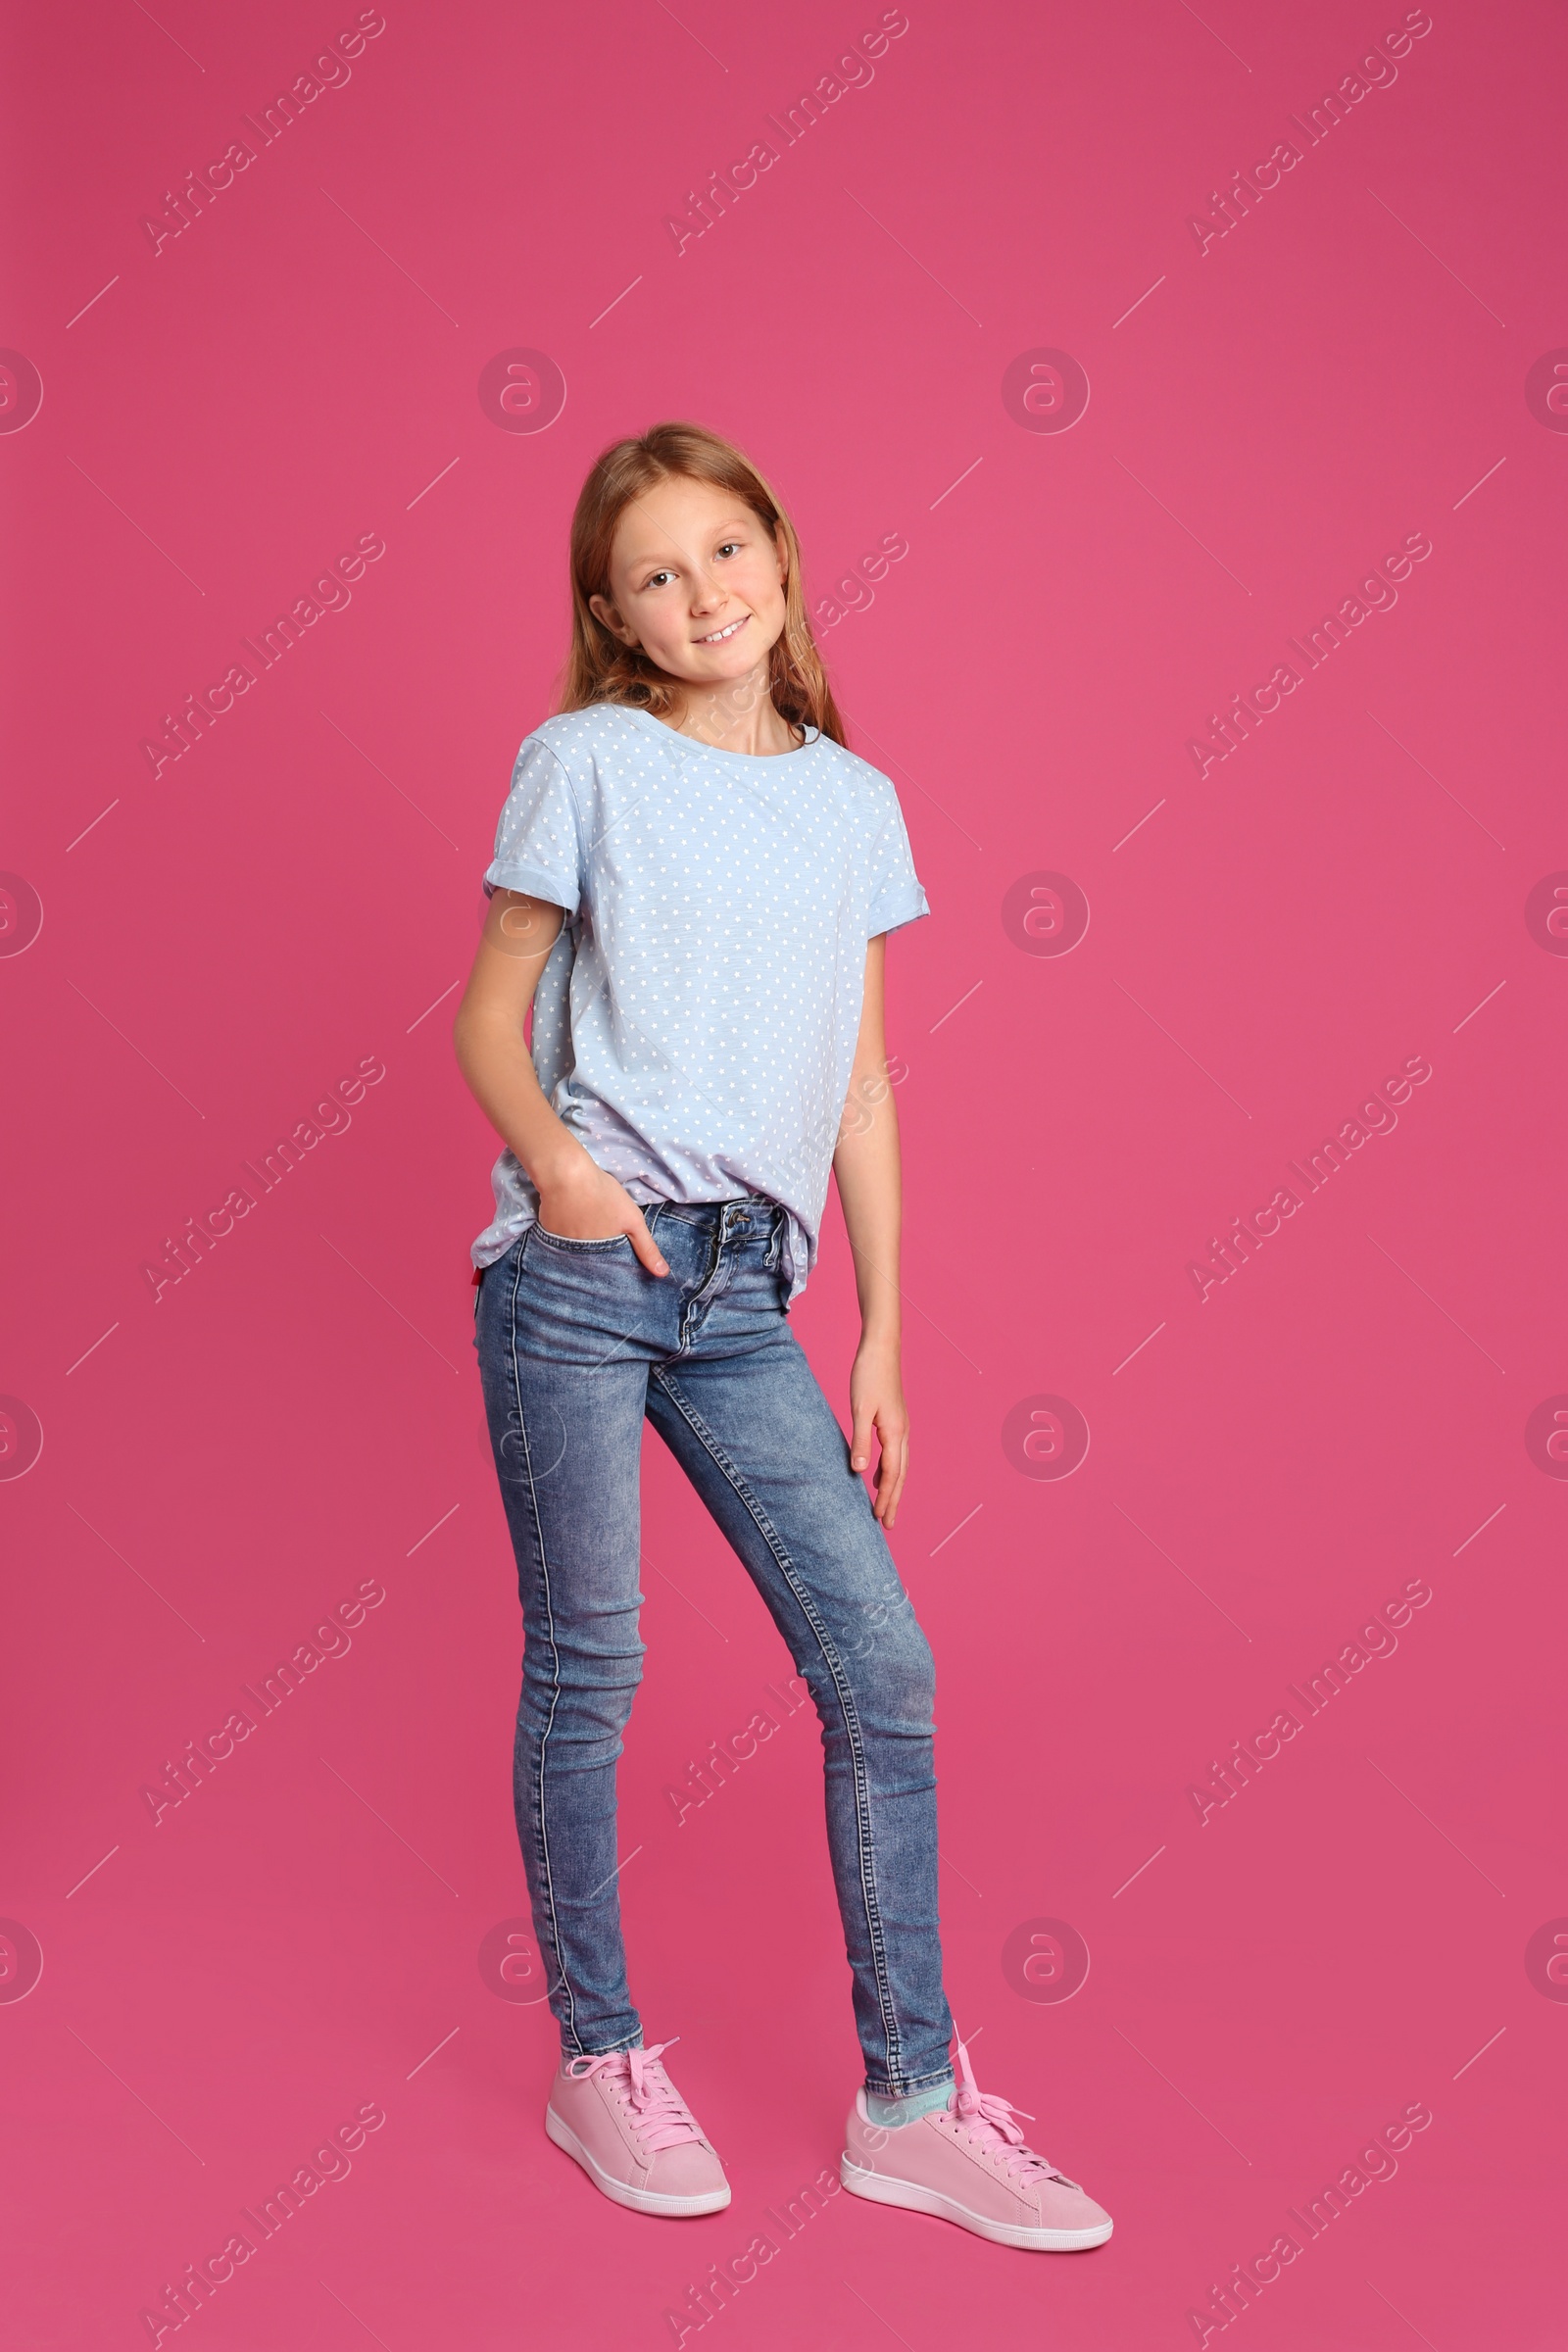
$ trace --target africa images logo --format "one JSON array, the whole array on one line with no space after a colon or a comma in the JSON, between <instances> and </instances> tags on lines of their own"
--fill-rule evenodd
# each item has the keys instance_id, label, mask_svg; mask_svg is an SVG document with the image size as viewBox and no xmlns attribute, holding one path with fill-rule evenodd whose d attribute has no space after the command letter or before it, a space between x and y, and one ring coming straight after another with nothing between
<instances>
[{"instance_id":1,"label":"africa images logo","mask_svg":"<svg viewBox=\"0 0 1568 2352\"><path fill-rule=\"evenodd\" d=\"M1001 1432L1004 1450L1014 1469L1033 1481L1054 1481L1071 1475L1081 1464L1089 1451L1090 1434L1085 1416L1070 1400L1053 1394L1036 1394L1020 1399L1007 1413Z\"/></svg>"}]
</instances>

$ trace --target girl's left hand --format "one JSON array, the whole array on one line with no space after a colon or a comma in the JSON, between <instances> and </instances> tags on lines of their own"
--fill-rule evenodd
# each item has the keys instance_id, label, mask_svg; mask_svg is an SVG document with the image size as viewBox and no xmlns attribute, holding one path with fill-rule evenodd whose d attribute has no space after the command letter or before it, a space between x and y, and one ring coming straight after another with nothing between
<instances>
[{"instance_id":1,"label":"girl's left hand","mask_svg":"<svg viewBox=\"0 0 1568 2352\"><path fill-rule=\"evenodd\" d=\"M858 1475L869 1466L873 1430L879 1443L879 1457L874 1477L873 1514L888 1530L893 1527L908 1465L908 1418L904 1399L898 1348L862 1344L852 1366L850 1389L852 1415L851 1467Z\"/></svg>"}]
</instances>

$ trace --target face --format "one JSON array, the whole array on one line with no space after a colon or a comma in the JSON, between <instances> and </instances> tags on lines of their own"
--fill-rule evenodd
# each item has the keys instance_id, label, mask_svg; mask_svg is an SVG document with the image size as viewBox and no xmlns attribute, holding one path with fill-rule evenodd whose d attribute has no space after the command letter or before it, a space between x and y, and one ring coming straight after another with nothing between
<instances>
[{"instance_id":1,"label":"face","mask_svg":"<svg viewBox=\"0 0 1568 2352\"><path fill-rule=\"evenodd\" d=\"M784 558L781 546L751 508L722 489L685 477L668 477L626 506L615 530L610 567L611 596L591 598L591 609L625 644L639 646L663 672L696 687L742 679L758 669L785 623Z\"/></svg>"}]
</instances>

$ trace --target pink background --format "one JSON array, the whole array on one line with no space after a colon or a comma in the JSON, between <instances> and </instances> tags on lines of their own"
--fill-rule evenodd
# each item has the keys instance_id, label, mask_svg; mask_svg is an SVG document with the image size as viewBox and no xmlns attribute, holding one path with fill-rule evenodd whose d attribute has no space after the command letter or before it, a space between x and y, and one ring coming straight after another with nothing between
<instances>
[{"instance_id":1,"label":"pink background","mask_svg":"<svg viewBox=\"0 0 1568 2352\"><path fill-rule=\"evenodd\" d=\"M647 1458L647 1675L621 1775L633 1992L731 2168L730 2211L682 2229L611 2212L539 2130L555 2036L523 1945L504 1985L492 1936L525 1909L508 1785L519 1641L514 1570L480 1419L467 1266L496 1148L449 1047L498 808L565 644L564 529L580 476L605 440L670 415L706 419L749 447L795 514L818 597L890 533L909 551L822 641L859 750L896 777L934 911L891 955L907 1176L908 1377L916 1464L894 1548L936 1650L949 1988L980 2074L1117 2219L1098 2255L1039 2262L835 2195L689 2344L935 2347L994 2339L1131 2349L1199 2340L1189 2314L1414 2102L1433 2122L1233 2323L1262 2347L1550 2346L1567 2010L1560 1817L1562 1396L1562 940L1540 912L1562 871L1563 381L1561 11L1450 7L1315 145L1292 128L1403 10L917 5L874 69L679 255L665 222L881 16L817 0L782 10L394 5L351 71L157 251L141 222L357 19L353 6L40 8L12 39L11 203L23 211L0 335L42 378L11 364L0 459L15 532L4 1003L14 1169L4 1279L0 1511L15 1567L0 2016L23 2346L145 2343L141 2315L364 2104L386 2121L202 2312L207 2352L669 2344L666 2313L829 2164L858 2073L808 1710L679 1826L666 1791L789 1668L763 1609L655 1442ZM141 744L365 534L385 542L351 593L156 779ZM335 1657L155 1824L141 1791L364 1583L385 1594ZM1189 1267L1411 1057L1432 1075L1230 1278L1200 1298ZM1415 1579L1433 1597L1231 1801L1200 1820L1189 1791ZM383 1069L351 1115L156 1301L144 1268L364 1060ZM797 1328L842 1408L854 1304L837 1210ZM503 430L480 371L518 347L549 356L567 396L547 431ZM1315 670L1289 651L1410 534L1433 551ZM1071 355L1092 392L1071 429L1027 429L1002 379L1042 348ZM1008 891L1041 871L1069 877L1091 919L1066 955L1003 921ZM1202 775L1188 741L1288 661L1302 682ZM1302 159L1203 250L1188 217L1289 138ZM1047 1395L1084 1417L1088 1455L1054 1459L1004 1447L1008 1415Z\"/></svg>"}]
</instances>

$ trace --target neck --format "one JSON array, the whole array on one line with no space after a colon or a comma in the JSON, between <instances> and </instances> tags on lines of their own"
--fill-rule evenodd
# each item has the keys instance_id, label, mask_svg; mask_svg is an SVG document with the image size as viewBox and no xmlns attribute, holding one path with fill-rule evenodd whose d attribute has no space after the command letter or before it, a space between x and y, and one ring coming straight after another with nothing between
<instances>
[{"instance_id":1,"label":"neck","mask_svg":"<svg viewBox=\"0 0 1568 2352\"><path fill-rule=\"evenodd\" d=\"M665 721L675 728L716 748L757 755L782 754L796 749L796 732L773 706L769 687L767 663L763 662L740 677L710 686L684 686L679 705Z\"/></svg>"}]
</instances>

